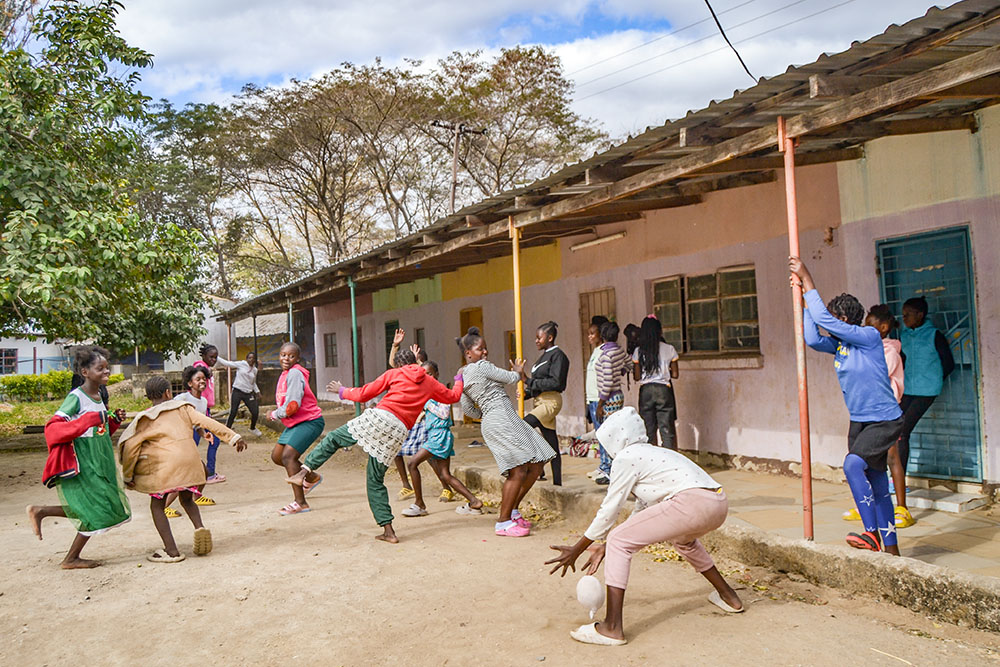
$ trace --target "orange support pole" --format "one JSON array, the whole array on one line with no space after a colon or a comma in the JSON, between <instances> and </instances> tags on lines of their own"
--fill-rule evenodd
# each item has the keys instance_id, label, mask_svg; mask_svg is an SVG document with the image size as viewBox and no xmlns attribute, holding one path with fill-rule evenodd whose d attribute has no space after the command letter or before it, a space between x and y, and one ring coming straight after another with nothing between
<instances>
[{"instance_id":1,"label":"orange support pole","mask_svg":"<svg viewBox=\"0 0 1000 667\"><path fill-rule=\"evenodd\" d=\"M522 320L520 266L520 230L514 226L512 217L509 217L509 234L512 241L513 269L513 284L515 319L515 356L519 359L523 358L522 339ZM524 382L519 380L517 392L518 396L518 414L523 418L525 413L524 408Z\"/></svg>"},{"instance_id":2,"label":"orange support pole","mask_svg":"<svg viewBox=\"0 0 1000 667\"><path fill-rule=\"evenodd\" d=\"M802 476L803 516L803 528L804 538L810 541L814 540L814 530L811 467L811 451L806 359L803 333L803 308L801 285L792 285L795 346L797 367ZM794 156L795 140L786 134L784 118L779 116L777 120L778 143L784 158L784 175L789 241L789 254L796 257L800 256L796 195L795 168Z\"/></svg>"}]
</instances>

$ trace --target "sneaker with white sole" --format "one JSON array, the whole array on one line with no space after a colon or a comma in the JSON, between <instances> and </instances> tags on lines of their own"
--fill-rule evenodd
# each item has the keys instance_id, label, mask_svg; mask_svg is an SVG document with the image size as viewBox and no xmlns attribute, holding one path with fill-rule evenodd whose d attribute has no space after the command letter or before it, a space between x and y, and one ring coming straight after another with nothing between
<instances>
[{"instance_id":1,"label":"sneaker with white sole","mask_svg":"<svg viewBox=\"0 0 1000 667\"><path fill-rule=\"evenodd\" d=\"M250 434L257 437L261 437L263 435L262 432L258 429L254 428L249 431Z\"/></svg>"},{"instance_id":2,"label":"sneaker with white sole","mask_svg":"<svg viewBox=\"0 0 1000 667\"><path fill-rule=\"evenodd\" d=\"M514 522L506 528L495 528L495 534L499 536L518 537L530 536L530 529L526 528L518 523Z\"/></svg>"}]
</instances>

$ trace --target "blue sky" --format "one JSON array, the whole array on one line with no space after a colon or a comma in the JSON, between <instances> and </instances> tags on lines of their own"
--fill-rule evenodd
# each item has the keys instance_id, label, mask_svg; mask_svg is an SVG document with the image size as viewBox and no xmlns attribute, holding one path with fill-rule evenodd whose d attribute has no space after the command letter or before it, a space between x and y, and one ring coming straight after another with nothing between
<instances>
[{"instance_id":1,"label":"blue sky","mask_svg":"<svg viewBox=\"0 0 1000 667\"><path fill-rule=\"evenodd\" d=\"M301 79L320 74L345 61L367 63L379 57L391 65L406 58L433 61L455 50L481 49L488 53L517 44L542 44L561 56L565 70L577 84L575 110L600 121L613 136L632 134L707 105L713 99L724 98L752 83L719 36L702 0L533 0L336 0L209 0L128 0L118 23L127 40L154 53L156 66L144 74L142 90L155 98L164 97L180 105L189 101L228 102L246 82L277 86L293 77ZM811 62L823 52L836 52L885 30L890 23L902 23L927 12L926 0L711 0L728 33L756 76L775 75L790 65Z\"/></svg>"}]
</instances>

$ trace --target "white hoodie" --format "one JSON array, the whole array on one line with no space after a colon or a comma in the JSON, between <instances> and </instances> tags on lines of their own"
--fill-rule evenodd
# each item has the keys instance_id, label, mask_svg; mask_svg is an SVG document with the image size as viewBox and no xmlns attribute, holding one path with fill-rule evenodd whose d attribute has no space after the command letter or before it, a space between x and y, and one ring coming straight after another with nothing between
<instances>
[{"instance_id":1,"label":"white hoodie","mask_svg":"<svg viewBox=\"0 0 1000 667\"><path fill-rule=\"evenodd\" d=\"M627 501L631 492L637 497L634 513L668 499L682 491L694 488L717 489L722 487L696 464L679 452L648 444L644 423L633 407L626 407L611 415L597 431L597 438L613 461L607 494L596 516L584 535L590 540L604 539L614 526L621 509Z\"/></svg>"}]
</instances>

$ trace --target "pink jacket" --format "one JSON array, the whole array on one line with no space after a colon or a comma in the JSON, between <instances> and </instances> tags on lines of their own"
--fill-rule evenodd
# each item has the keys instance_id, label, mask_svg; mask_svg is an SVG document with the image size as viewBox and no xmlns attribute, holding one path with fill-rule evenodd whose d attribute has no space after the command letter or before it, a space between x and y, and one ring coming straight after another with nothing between
<instances>
[{"instance_id":1,"label":"pink jacket","mask_svg":"<svg viewBox=\"0 0 1000 667\"><path fill-rule=\"evenodd\" d=\"M898 402L904 392L904 368L901 355L901 342L898 340L886 338L882 339L885 357L892 388L895 398Z\"/></svg>"}]
</instances>

